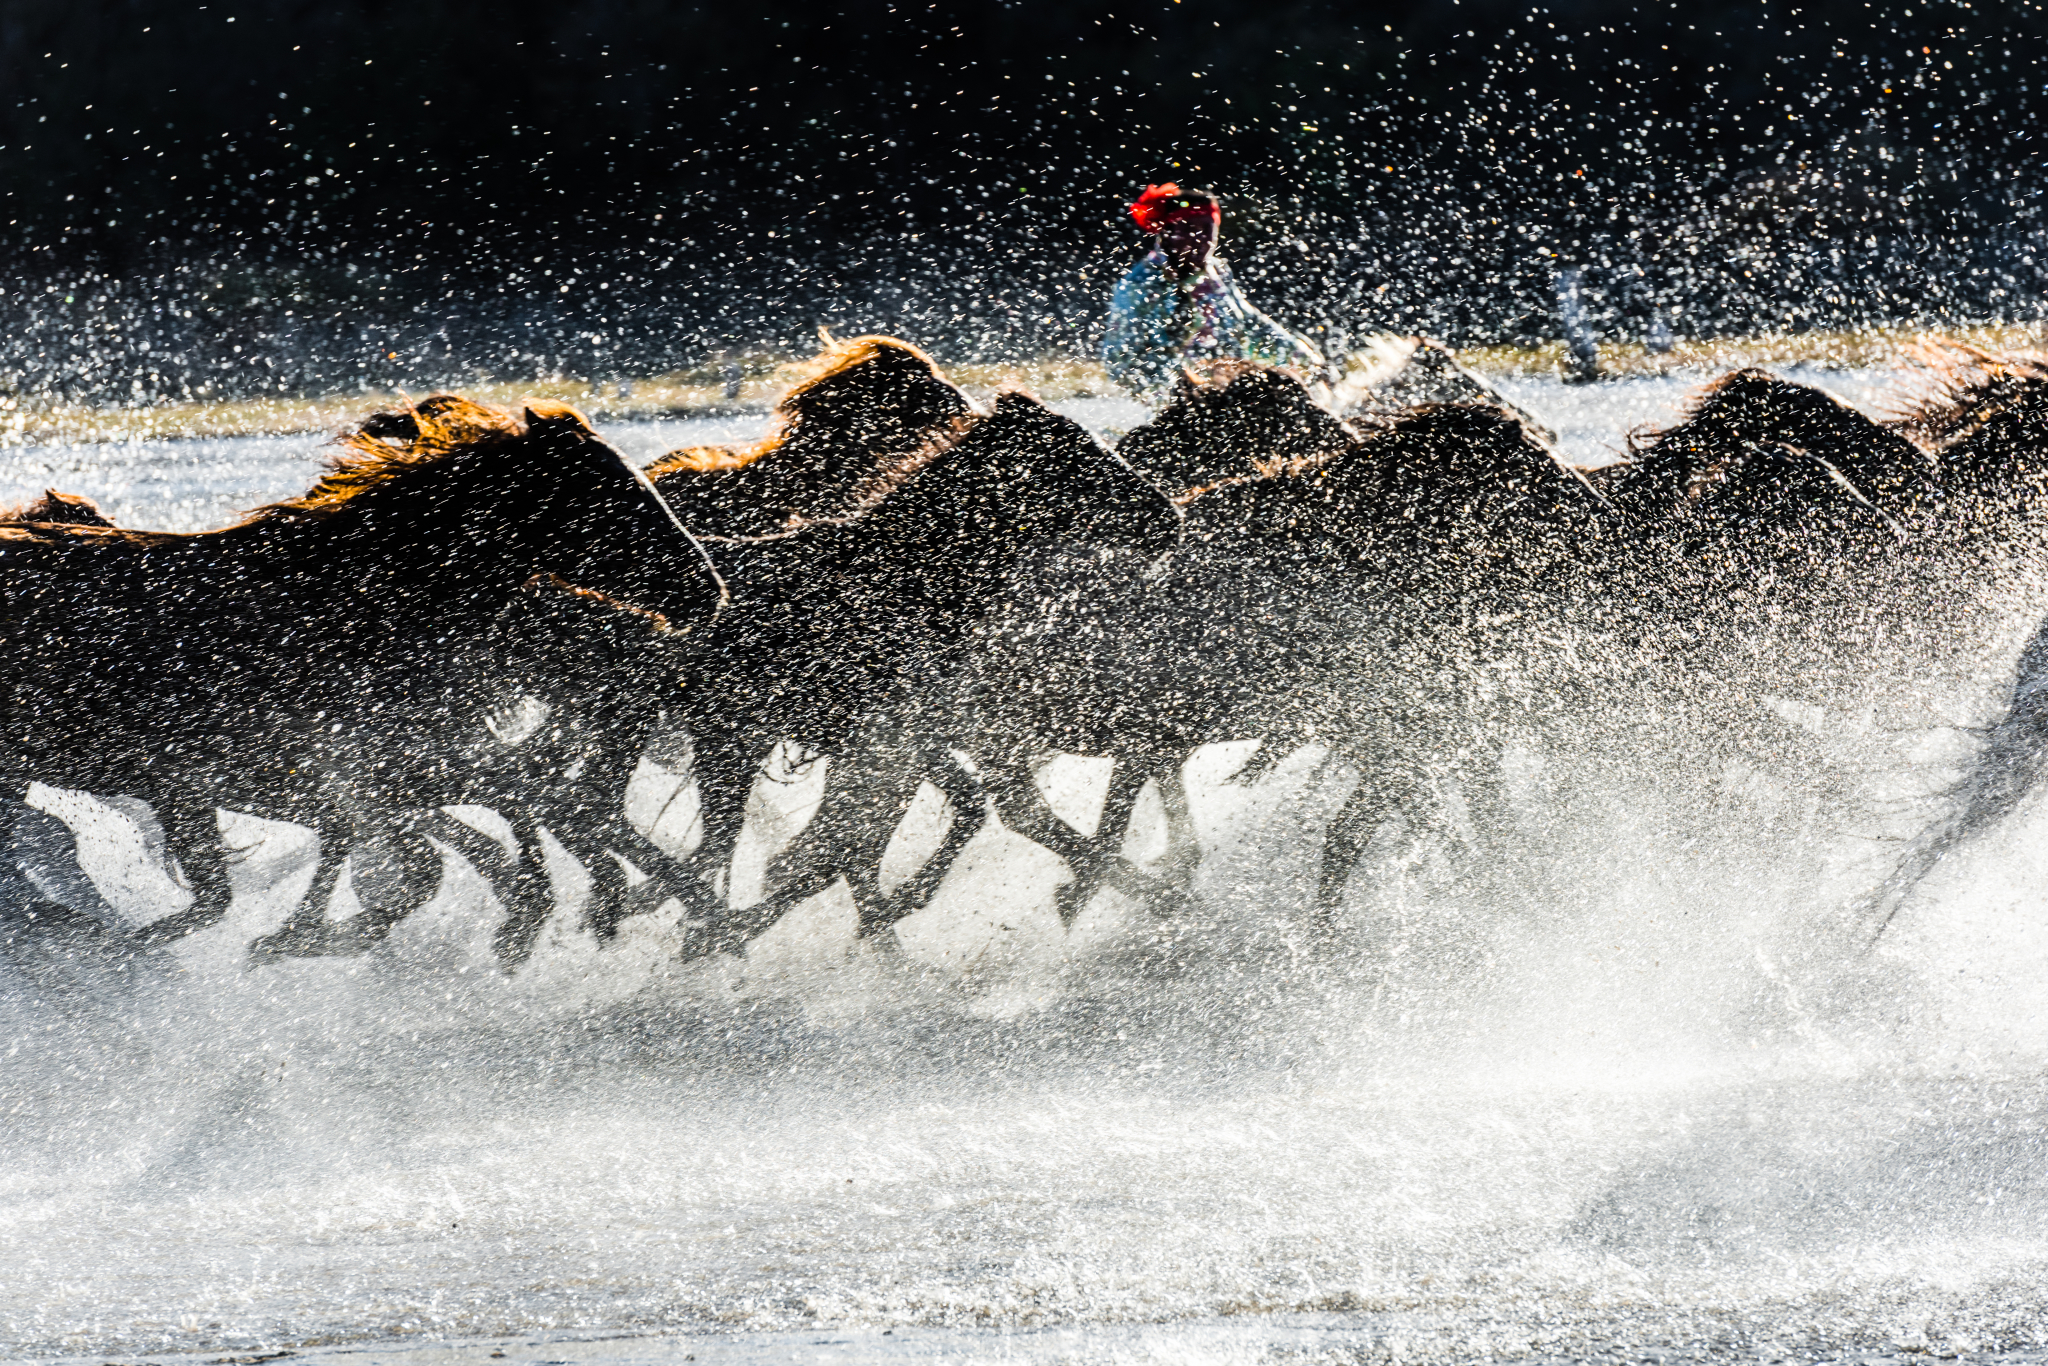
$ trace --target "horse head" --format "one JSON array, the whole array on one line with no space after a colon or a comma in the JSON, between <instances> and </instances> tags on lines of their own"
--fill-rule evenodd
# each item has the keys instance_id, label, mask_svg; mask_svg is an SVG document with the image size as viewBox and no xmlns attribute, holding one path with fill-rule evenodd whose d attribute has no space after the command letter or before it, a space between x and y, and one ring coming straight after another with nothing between
<instances>
[{"instance_id":1,"label":"horse head","mask_svg":"<svg viewBox=\"0 0 2048 1366\"><path fill-rule=\"evenodd\" d=\"M646 476L621 453L600 439L580 414L565 405L539 402L527 406L525 439L506 469L505 499L513 507L539 508L544 515L524 521L522 530L532 569L628 604L664 614L672 626L683 628L708 620L725 600L724 586L700 544L685 530Z\"/></svg>"},{"instance_id":2,"label":"horse head","mask_svg":"<svg viewBox=\"0 0 2048 1366\"><path fill-rule=\"evenodd\" d=\"M679 629L707 619L723 601L723 587L699 544L683 529L646 477L566 405L534 402L520 416L451 395L435 395L398 414L379 414L342 439L343 453L322 483L304 497L266 510L267 515L334 522L370 556L399 563L410 540L415 573L431 591L483 603L541 573L662 614Z\"/></svg>"},{"instance_id":3,"label":"horse head","mask_svg":"<svg viewBox=\"0 0 2048 1366\"><path fill-rule=\"evenodd\" d=\"M749 450L695 446L671 452L647 471L687 526L710 535L756 535L806 520L847 515L871 503L941 449L973 411L971 403L917 347L886 337L863 337L836 344L820 358L823 366L779 401L777 428L765 442Z\"/></svg>"},{"instance_id":4,"label":"horse head","mask_svg":"<svg viewBox=\"0 0 2048 1366\"><path fill-rule=\"evenodd\" d=\"M784 454L854 448L885 464L917 453L929 443L933 434L969 415L974 409L961 391L941 375L931 359L911 344L884 336L865 336L837 344L822 357L826 367L793 389L777 406L783 427L773 443Z\"/></svg>"},{"instance_id":5,"label":"horse head","mask_svg":"<svg viewBox=\"0 0 2048 1366\"><path fill-rule=\"evenodd\" d=\"M2000 507L2034 502L2045 483L2042 453L2048 448L2048 362L2030 357L1993 353L1951 342L1934 355L1937 386L1891 427L1937 458L1951 489L1962 496L1961 514L1974 522L1998 515Z\"/></svg>"}]
</instances>

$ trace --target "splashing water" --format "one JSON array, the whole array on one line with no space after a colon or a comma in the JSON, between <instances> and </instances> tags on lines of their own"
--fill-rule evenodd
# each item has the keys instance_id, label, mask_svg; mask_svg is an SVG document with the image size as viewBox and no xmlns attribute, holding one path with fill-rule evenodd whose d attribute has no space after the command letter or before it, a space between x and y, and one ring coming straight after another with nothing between
<instances>
[{"instance_id":1,"label":"splashing water","mask_svg":"<svg viewBox=\"0 0 2048 1366\"><path fill-rule=\"evenodd\" d=\"M452 855L442 892L370 956L246 966L247 943L278 925L313 873L304 831L236 817L235 911L176 947L169 967L72 978L67 991L0 983L9 1047L0 1080L0 1354L17 1357L304 1351L359 1339L413 1342L414 1354L554 1360L1348 1360L2020 1353L2048 1340L2037 1289L2048 1272L2048 1028L2040 803L1952 860L1874 949L1840 909L1883 858L1883 825L1929 802L2045 601L2020 583L1959 625L1908 623L1820 706L1783 700L1783 713L1861 784L1858 803L1828 804L1778 770L1690 761L1681 719L1647 748L1625 701L1573 712L1566 742L1529 742L1508 769L1517 829L1469 876L1426 854L1367 861L1330 949L1308 926L1320 832L1354 774L1312 746L1248 786L1225 781L1250 746L1210 746L1187 770L1206 856L1191 909L1166 920L1106 893L1066 932L1052 908L1058 861L992 822L892 951L857 945L839 892L814 897L737 960L676 961L673 917L639 916L603 951L565 907L519 975L496 971L485 883ZM300 476L267 448L181 446L154 483L152 453L105 460L134 482L129 516L198 517ZM77 829L86 869L124 910L177 898L124 807L41 789L35 801ZM817 798L816 782L757 792L741 881ZM1083 824L1106 779L1100 761L1061 759L1042 779ZM937 837L931 802L898 835L899 866ZM675 780L649 765L635 794L645 817ZM1558 423L1609 442L1634 414Z\"/></svg>"}]
</instances>

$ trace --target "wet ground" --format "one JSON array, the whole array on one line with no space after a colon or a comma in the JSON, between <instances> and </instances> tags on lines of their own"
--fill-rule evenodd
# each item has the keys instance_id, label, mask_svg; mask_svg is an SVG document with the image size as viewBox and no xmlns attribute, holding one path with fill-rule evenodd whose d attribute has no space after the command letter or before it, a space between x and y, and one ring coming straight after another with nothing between
<instances>
[{"instance_id":1,"label":"wet ground","mask_svg":"<svg viewBox=\"0 0 2048 1366\"><path fill-rule=\"evenodd\" d=\"M1861 829L1819 829L1766 773L1728 774L1712 840L1677 846L1662 832L1657 752L1590 806L1526 809L1528 852L1476 897L1421 870L1383 870L1354 911L1371 953L1318 957L1298 933L1319 829L1344 786L1306 750L1249 788L1224 784L1231 755L1214 746L1187 770L1206 858L1193 911L1170 922L1106 893L1069 930L1051 910L1058 861L991 821L941 895L888 946L856 945L844 895L813 897L740 959L677 963L674 916L638 916L603 947L564 909L520 976L494 971L490 897L467 864L373 955L248 967L246 944L279 924L312 874L305 831L234 816L236 906L152 968L55 998L0 983L0 1359L91 1363L317 1361L326 1366L637 1366L637 1362L1419 1363L2048 1361L2048 812L2038 800L1942 869L1881 945L1841 947L1835 881L1872 843ZM319 452L305 437L4 452L8 496L54 482L148 525L197 526L306 482ZM1697 381L1665 378L1574 388L1536 380L1503 384L1589 463L1638 422L1669 422ZM124 908L178 896L120 809L45 790L36 801L79 829L85 865ZM1920 740L1849 704L1812 722L1872 777L1899 754L1887 798L1932 790ZM608 429L639 459L681 443L751 440L764 416ZM1060 760L1050 795L1085 808L1104 776L1093 760ZM756 807L756 830L793 824L816 791L796 783ZM1886 402L1878 376L1813 375L1859 405ZM1131 411L1083 400L1076 417L1111 432ZM1157 831L1156 802L1132 833L1137 858Z\"/></svg>"},{"instance_id":2,"label":"wet ground","mask_svg":"<svg viewBox=\"0 0 2048 1366\"><path fill-rule=\"evenodd\" d=\"M942 1362L963 1366L1060 1366L1093 1361L1232 1366L1382 1366L1386 1363L1474 1360L1485 1351L1476 1344L1438 1354L1416 1350L1420 1344L1399 1326L1368 1327L1351 1315L1298 1315L1247 1323L1224 1320L1139 1326L1119 1331L1067 1328L1025 1330L921 1329L734 1334L485 1339L461 1342L388 1343L306 1349L287 1357L137 1357L131 1366L259 1366L264 1360L287 1360L307 1366L672 1366L686 1360L705 1366L763 1366L767 1363L814 1363L818 1366L891 1366L895 1363ZM1589 1342L1581 1353L1487 1357L1501 1366L1858 1366L1928 1366L1937 1361L1960 1366L2035 1366L2048 1361L2048 1348L1991 1353L1779 1342L1764 1340L1707 1341L1609 1351ZM29 1359L55 1366L110 1366L91 1357Z\"/></svg>"}]
</instances>

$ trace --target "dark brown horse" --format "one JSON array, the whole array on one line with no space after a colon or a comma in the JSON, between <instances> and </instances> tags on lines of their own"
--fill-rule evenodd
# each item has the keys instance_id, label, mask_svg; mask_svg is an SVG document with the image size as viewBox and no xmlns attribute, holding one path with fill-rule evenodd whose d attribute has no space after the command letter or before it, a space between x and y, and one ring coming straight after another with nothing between
<instances>
[{"instance_id":1,"label":"dark brown horse","mask_svg":"<svg viewBox=\"0 0 2048 1366\"><path fill-rule=\"evenodd\" d=\"M784 738L848 760L857 734L893 734L917 762L867 766L871 783L834 786L808 834L807 855L783 862L787 881L768 900L743 912L727 912L722 890L706 898L707 948L733 947L841 873L863 894L877 835L886 843L926 768L936 762L951 734L949 681L958 676L976 633L1020 598L1053 617L1121 573L1124 557L1148 564L1176 543L1181 519L1168 500L1079 427L1023 394L1014 393L860 517L714 548L736 587L733 609L707 640L709 658L684 700L706 832L697 859L721 872L730 858L746 793L766 754ZM863 899L863 928L889 922L891 912Z\"/></svg>"},{"instance_id":2,"label":"dark brown horse","mask_svg":"<svg viewBox=\"0 0 2048 1366\"><path fill-rule=\"evenodd\" d=\"M693 881L624 817L627 788L642 750L666 712L680 717L677 682L685 667L671 633L653 631L613 605L543 586L516 602L503 625L491 693L535 721L512 741L495 725L484 740L475 726L452 734L460 771L474 775L474 788L435 800L491 805L510 821L523 854L507 866L495 841L449 818L435 821L435 833L487 870L512 913L498 948L509 963L524 958L551 902L539 868L541 826L581 857L594 879L586 920L604 938L625 918L675 893L700 906L706 900ZM970 418L971 406L918 349L890 338L866 337L831 345L814 373L779 402L779 430L760 446L741 451L697 447L670 453L647 471L666 501L696 532L728 538L782 532L790 522L818 526L854 517L940 454ZM646 877L635 883L620 865L621 856Z\"/></svg>"},{"instance_id":3,"label":"dark brown horse","mask_svg":"<svg viewBox=\"0 0 2048 1366\"><path fill-rule=\"evenodd\" d=\"M819 359L820 369L780 400L777 430L763 443L747 450L695 446L672 452L647 470L685 525L698 535L736 537L770 534L804 522L855 514L937 453L973 413L973 407L920 350L896 339L874 336L834 344Z\"/></svg>"},{"instance_id":4,"label":"dark brown horse","mask_svg":"<svg viewBox=\"0 0 2048 1366\"><path fill-rule=\"evenodd\" d=\"M227 868L212 821L220 805L313 825L328 854L316 901L331 887L358 811L383 821L412 803L387 777L421 736L442 729L474 669L469 654L519 584L548 572L666 612L675 623L699 625L715 612L722 588L702 553L644 478L567 409L534 404L522 417L439 395L347 438L328 475L305 496L268 506L223 531L180 535L44 522L0 526L0 646L5 648L5 776L17 796L29 781L147 798L160 812L194 889L194 904L137 932L138 943L159 944L218 920L228 906Z\"/></svg>"},{"instance_id":5,"label":"dark brown horse","mask_svg":"<svg viewBox=\"0 0 2048 1366\"><path fill-rule=\"evenodd\" d=\"M1316 900L1326 927L1375 832L1398 813L1418 827L1441 823L1447 801L1476 817L1455 822L1467 832L1497 822L1499 729L1484 722L1498 659L1518 652L1523 639L1504 625L1584 594L1612 515L1584 477L1531 438L1516 415L1481 405L1451 405L1418 411L1368 439L1355 453L1275 479L1237 481L1205 491L1187 505L1191 540L1201 549L1189 600L1243 604L1219 616L1245 622L1228 648L1207 653L1230 664L1210 684L1232 726L1265 741L1238 781L1257 776L1303 742L1318 742L1358 771L1358 781L1328 827Z\"/></svg>"},{"instance_id":6,"label":"dark brown horse","mask_svg":"<svg viewBox=\"0 0 2048 1366\"><path fill-rule=\"evenodd\" d=\"M1937 389L1896 424L1896 430L1925 449L1939 464L1952 499L1950 518L1957 532L1991 531L2003 535L2048 493L2048 466L2043 465L2040 432L2048 402L2048 360L2000 355L1973 348L1950 346Z\"/></svg>"}]
</instances>

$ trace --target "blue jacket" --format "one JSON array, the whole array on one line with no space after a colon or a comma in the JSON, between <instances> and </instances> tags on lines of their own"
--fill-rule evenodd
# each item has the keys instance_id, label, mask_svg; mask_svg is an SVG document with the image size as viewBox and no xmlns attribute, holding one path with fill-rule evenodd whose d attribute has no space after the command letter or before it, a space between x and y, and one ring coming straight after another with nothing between
<instances>
[{"instance_id":1,"label":"blue jacket","mask_svg":"<svg viewBox=\"0 0 2048 1366\"><path fill-rule=\"evenodd\" d=\"M1182 280L1172 275L1165 251L1155 248L1132 266L1115 287L1100 354L1112 379L1149 402L1163 398L1185 366L1205 360L1242 359L1299 367L1313 376L1325 363L1317 347L1272 320L1243 297L1223 259L1212 255L1202 273Z\"/></svg>"}]
</instances>

